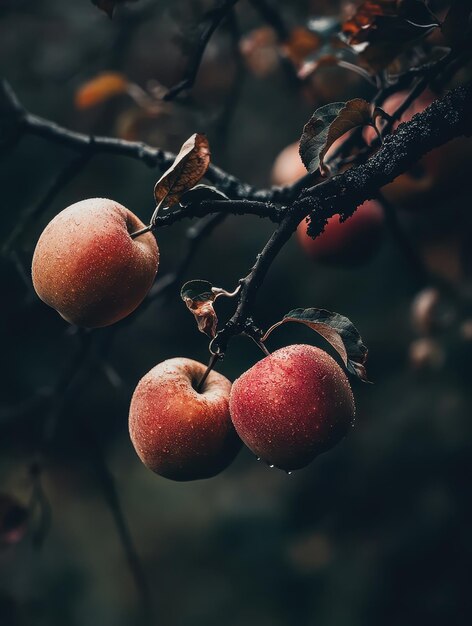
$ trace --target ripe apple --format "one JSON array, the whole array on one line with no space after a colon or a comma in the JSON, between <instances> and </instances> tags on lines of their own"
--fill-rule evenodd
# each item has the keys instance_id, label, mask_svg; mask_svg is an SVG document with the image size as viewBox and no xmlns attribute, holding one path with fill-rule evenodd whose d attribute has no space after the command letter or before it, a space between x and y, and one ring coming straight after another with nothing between
<instances>
[{"instance_id":1,"label":"ripe apple","mask_svg":"<svg viewBox=\"0 0 472 626\"><path fill-rule=\"evenodd\" d=\"M153 282L158 268L159 252L155 238L152 233L146 233L134 239L129 235L145 226L137 216L120 204L110 199L92 198L75 203L62 211L50 222L41 235L35 249L32 264L33 285L40 299L58 311L63 318L69 322L83 327L101 327L109 325L127 316L142 302Z\"/></svg>"},{"instance_id":2,"label":"ripe apple","mask_svg":"<svg viewBox=\"0 0 472 626\"><path fill-rule=\"evenodd\" d=\"M218 474L232 462L242 445L233 427L229 412L230 381L219 373L211 371L201 390L197 392L197 386L206 369L205 365L187 358L173 358L158 364L141 379L134 392L131 403L129 417L130 436L136 451L145 466L161 476L178 481L208 478Z\"/></svg>"},{"instance_id":3,"label":"ripe apple","mask_svg":"<svg viewBox=\"0 0 472 626\"><path fill-rule=\"evenodd\" d=\"M465 138L458 138L428 153L408 172L399 176L391 183L385 186L382 190L388 200L405 208L416 208L428 205L430 200L435 200L438 191L445 191L450 187L450 183L462 177L468 164L468 160L472 151L472 142ZM403 115L400 121L395 123L394 130L398 127L399 123L410 121L415 114L421 112L436 100L438 96L430 90L425 90L410 106ZM407 97L408 92L404 91L391 95L380 107L391 116ZM369 144L375 139L376 134L373 128L367 126L364 130L364 138Z\"/></svg>"},{"instance_id":4,"label":"ripe apple","mask_svg":"<svg viewBox=\"0 0 472 626\"><path fill-rule=\"evenodd\" d=\"M323 233L314 239L307 235L307 224L305 219L300 223L297 230L297 235L299 243L308 256L314 260L335 264L360 263L368 260L375 251L380 243L384 220L384 213L379 203L371 199L360 206L351 217L342 223L338 214L329 218Z\"/></svg>"},{"instance_id":5,"label":"ripe apple","mask_svg":"<svg viewBox=\"0 0 472 626\"><path fill-rule=\"evenodd\" d=\"M355 406L352 391L347 378L340 366L324 351L309 345L291 345L278 350L257 363L233 383L230 398L230 410L233 423L243 442L259 457L269 464L288 471L304 467L319 454L328 450L344 437L354 422Z\"/></svg>"}]
</instances>

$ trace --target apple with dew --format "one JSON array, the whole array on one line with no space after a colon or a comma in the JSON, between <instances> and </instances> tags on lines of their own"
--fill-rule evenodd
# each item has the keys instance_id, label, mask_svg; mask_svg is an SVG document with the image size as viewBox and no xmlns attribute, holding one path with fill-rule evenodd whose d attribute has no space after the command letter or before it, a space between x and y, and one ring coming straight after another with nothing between
<instances>
[{"instance_id":1,"label":"apple with dew","mask_svg":"<svg viewBox=\"0 0 472 626\"><path fill-rule=\"evenodd\" d=\"M145 227L139 218L126 208L113 200L101 198L91 198L76 203L63 210L48 224L39 239L34 252L32 264L32 276L34 288L41 300L58 311L63 318L73 324L86 327L103 327L117 322L135 310L145 297L153 282L158 268L159 252L155 237L149 232L132 239L131 234Z\"/></svg>"},{"instance_id":2,"label":"apple with dew","mask_svg":"<svg viewBox=\"0 0 472 626\"><path fill-rule=\"evenodd\" d=\"M231 390L230 401L231 418L238 434L246 445L260 458L270 465L289 471L304 467L318 455L330 449L344 437L354 422L355 404L349 381L341 368L332 357L322 350L309 345L290 345L274 352L257 363L234 382Z\"/></svg>"},{"instance_id":3,"label":"apple with dew","mask_svg":"<svg viewBox=\"0 0 472 626\"><path fill-rule=\"evenodd\" d=\"M323 232L313 240L307 233L307 223L304 219L299 225L297 231L297 238L302 248L308 256L314 260L334 264L358 264L369 260L378 247L381 239L384 222L384 212L379 203L373 200L368 200L356 209L355 213L345 221L341 222L339 213L329 218Z\"/></svg>"},{"instance_id":4,"label":"apple with dew","mask_svg":"<svg viewBox=\"0 0 472 626\"><path fill-rule=\"evenodd\" d=\"M431 151L425 155L407 172L399 176L391 183L385 186L382 191L387 199L393 203L409 209L429 206L427 200L435 200L438 191L447 191L450 187L450 183L462 177L465 173L472 150L472 143L469 139L462 137L453 140ZM397 129L400 123L410 121L414 115L421 112L434 102L439 96L430 90L425 90L410 106L402 116L400 121L395 122L393 130ZM392 115L408 96L408 91L401 91L387 98L381 107L387 114ZM376 139L376 131L371 127L366 127L363 132L366 142L370 144Z\"/></svg>"},{"instance_id":5,"label":"apple with dew","mask_svg":"<svg viewBox=\"0 0 472 626\"><path fill-rule=\"evenodd\" d=\"M185 481L212 477L219 473L232 462L242 445L231 422L229 410L230 381L222 375L214 371L210 372L200 391L196 388L206 370L206 366L189 358L173 358L158 364L141 379L134 392L131 403L129 417L129 429L132 442L138 455L146 467L159 475L178 481Z\"/></svg>"}]
</instances>

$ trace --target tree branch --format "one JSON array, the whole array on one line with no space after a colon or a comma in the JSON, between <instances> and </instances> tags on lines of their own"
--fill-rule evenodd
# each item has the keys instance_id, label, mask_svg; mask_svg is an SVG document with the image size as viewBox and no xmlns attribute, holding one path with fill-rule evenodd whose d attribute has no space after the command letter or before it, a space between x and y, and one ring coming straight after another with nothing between
<instances>
[{"instance_id":1,"label":"tree branch","mask_svg":"<svg viewBox=\"0 0 472 626\"><path fill-rule=\"evenodd\" d=\"M272 263L301 220L309 214L310 218L308 234L314 238L323 232L327 220L338 212L345 220L364 202L375 197L381 188L409 169L426 153L458 136L472 134L472 121L469 114L472 103L472 81L464 86L457 87L406 123L401 124L396 132L386 138L382 148L365 163L346 171L302 192L299 199L285 212L283 219L257 259L255 264L247 276L241 280L242 287L235 313L212 342L214 348L224 352L229 341L233 336L242 333L252 322L252 310L257 292Z\"/></svg>"},{"instance_id":2,"label":"tree branch","mask_svg":"<svg viewBox=\"0 0 472 626\"><path fill-rule=\"evenodd\" d=\"M236 4L239 0L220 0L220 3L213 9L207 13L207 21L202 26L197 48L191 58L187 68L185 78L173 87L163 96L163 100L168 101L172 100L183 91L191 88L194 84L207 46L213 34L223 20Z\"/></svg>"}]
</instances>

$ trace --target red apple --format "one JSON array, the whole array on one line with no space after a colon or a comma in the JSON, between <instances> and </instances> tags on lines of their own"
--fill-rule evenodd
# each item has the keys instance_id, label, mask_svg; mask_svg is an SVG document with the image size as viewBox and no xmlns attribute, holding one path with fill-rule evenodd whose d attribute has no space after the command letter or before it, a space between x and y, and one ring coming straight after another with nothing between
<instances>
[{"instance_id":1,"label":"red apple","mask_svg":"<svg viewBox=\"0 0 472 626\"><path fill-rule=\"evenodd\" d=\"M301 246L308 256L314 260L337 264L354 263L361 263L369 259L375 251L380 243L384 220L384 216L382 208L377 201L371 200L361 205L350 218L341 223L338 213L329 219L322 234L315 239L307 235L307 223L305 219L298 225L297 236Z\"/></svg>"},{"instance_id":2,"label":"red apple","mask_svg":"<svg viewBox=\"0 0 472 626\"><path fill-rule=\"evenodd\" d=\"M145 226L131 211L115 201L101 198L92 198L74 204L63 210L50 222L41 235L35 249L32 264L33 285L39 297L47 304L57 310L64 319L71 323L86 327L101 327L109 325L127 316L142 302L153 282L158 268L159 252L155 238L150 232L133 239L129 235Z\"/></svg>"},{"instance_id":3,"label":"red apple","mask_svg":"<svg viewBox=\"0 0 472 626\"><path fill-rule=\"evenodd\" d=\"M319 454L328 450L344 437L353 424L355 412L354 398L347 378L340 366L324 351L309 345L291 345L278 350L257 363L233 383L230 398L230 410L233 423L243 442L259 457L268 463L288 471L304 467Z\"/></svg>"},{"instance_id":4,"label":"red apple","mask_svg":"<svg viewBox=\"0 0 472 626\"><path fill-rule=\"evenodd\" d=\"M164 477L179 481L209 478L219 473L231 463L240 449L241 443L230 420L229 407L230 381L215 371L211 371L201 390L197 392L197 386L206 369L205 365L187 358L173 358L160 363L147 373L138 384L132 398L129 416L129 427L131 439L138 455L146 467Z\"/></svg>"}]
</instances>

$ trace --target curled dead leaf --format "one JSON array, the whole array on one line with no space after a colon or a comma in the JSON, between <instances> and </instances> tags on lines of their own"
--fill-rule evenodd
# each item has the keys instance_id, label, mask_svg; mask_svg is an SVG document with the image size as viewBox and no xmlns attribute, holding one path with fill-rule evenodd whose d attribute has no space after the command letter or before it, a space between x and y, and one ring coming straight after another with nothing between
<instances>
[{"instance_id":1,"label":"curled dead leaf","mask_svg":"<svg viewBox=\"0 0 472 626\"><path fill-rule=\"evenodd\" d=\"M422 0L367 0L362 2L353 15L342 24L342 34L346 42L353 47L362 46L358 51L360 61L369 68L372 72L377 73L389 66L395 58L418 39L428 34L431 30L439 25L438 20Z\"/></svg>"},{"instance_id":2,"label":"curled dead leaf","mask_svg":"<svg viewBox=\"0 0 472 626\"><path fill-rule=\"evenodd\" d=\"M205 135L196 133L189 138L182 146L180 151L171 167L165 172L157 182L154 189L154 195L158 208L161 206L171 206L179 202L180 197L186 192L195 186L204 176L210 164L210 150L208 141ZM152 218L158 213L156 211Z\"/></svg>"},{"instance_id":3,"label":"curled dead leaf","mask_svg":"<svg viewBox=\"0 0 472 626\"><path fill-rule=\"evenodd\" d=\"M214 287L210 282L203 280L192 280L184 284L181 289L181 298L194 316L197 322L198 330L213 339L216 335L218 320L216 313L213 306L214 301L220 296L233 297L240 291L239 285L234 292L229 292L221 288Z\"/></svg>"}]
</instances>

